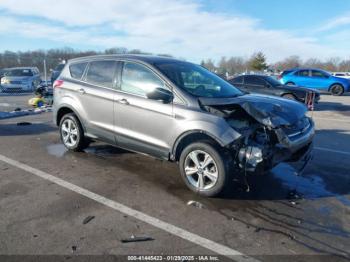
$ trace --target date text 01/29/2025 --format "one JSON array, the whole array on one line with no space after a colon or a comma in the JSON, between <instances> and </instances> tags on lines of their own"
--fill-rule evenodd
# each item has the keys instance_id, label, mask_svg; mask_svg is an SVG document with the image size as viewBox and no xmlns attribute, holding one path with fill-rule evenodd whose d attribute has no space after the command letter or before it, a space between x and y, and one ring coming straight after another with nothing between
<instances>
[{"instance_id":1,"label":"date text 01/29/2025","mask_svg":"<svg viewBox=\"0 0 350 262\"><path fill-rule=\"evenodd\" d=\"M135 256L128 256L128 261L219 261L219 257L210 255L211 256L205 255L191 256L187 256L167 255L168 256L160 255L147 255L145 256L139 255Z\"/></svg>"}]
</instances>

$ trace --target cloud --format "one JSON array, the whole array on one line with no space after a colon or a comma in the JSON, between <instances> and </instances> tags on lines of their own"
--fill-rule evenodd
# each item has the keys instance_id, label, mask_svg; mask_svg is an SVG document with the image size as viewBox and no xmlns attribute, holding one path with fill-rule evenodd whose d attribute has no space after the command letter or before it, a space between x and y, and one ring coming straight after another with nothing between
<instances>
[{"instance_id":1,"label":"cloud","mask_svg":"<svg viewBox=\"0 0 350 262\"><path fill-rule=\"evenodd\" d=\"M72 1L64 0L16 0L1 0L0 7L6 11L6 15L1 16L0 31L15 32L25 37L47 39L63 43L63 45L84 43L92 46L104 48L116 46L124 46L130 49L136 48L155 53L170 53L176 56L198 61L203 58L218 58L222 56L247 56L256 51L262 50L272 61L296 54L306 58L314 56L319 57L325 57L339 54L342 50L335 50L322 45L315 38L299 37L282 30L268 30L263 28L259 20L251 18L205 11L199 3L192 0L153 0L143 1L115 0L76 0ZM43 18L42 22L38 23L38 18Z\"/></svg>"},{"instance_id":2,"label":"cloud","mask_svg":"<svg viewBox=\"0 0 350 262\"><path fill-rule=\"evenodd\" d=\"M341 26L348 25L350 24L350 13L349 13L342 16L335 18L334 18L330 20L324 25L318 30L320 31L326 31L337 28Z\"/></svg>"}]
</instances>

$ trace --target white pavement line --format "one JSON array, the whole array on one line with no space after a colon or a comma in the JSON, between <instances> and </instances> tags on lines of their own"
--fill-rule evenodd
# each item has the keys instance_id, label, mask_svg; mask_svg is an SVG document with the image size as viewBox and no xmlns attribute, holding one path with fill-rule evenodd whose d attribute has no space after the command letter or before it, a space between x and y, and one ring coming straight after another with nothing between
<instances>
[{"instance_id":1,"label":"white pavement line","mask_svg":"<svg viewBox=\"0 0 350 262\"><path fill-rule=\"evenodd\" d=\"M313 119L318 120L333 121L341 122L350 123L350 116L349 119L341 118L329 118L317 117L313 117Z\"/></svg>"},{"instance_id":2,"label":"white pavement line","mask_svg":"<svg viewBox=\"0 0 350 262\"><path fill-rule=\"evenodd\" d=\"M350 152L343 151L330 149L328 148L319 147L315 147L313 148L317 150L331 152L340 154L349 155L350 157Z\"/></svg>"},{"instance_id":3,"label":"white pavement line","mask_svg":"<svg viewBox=\"0 0 350 262\"><path fill-rule=\"evenodd\" d=\"M191 242L195 244L236 261L253 262L258 262L258 260L243 254L238 251L205 238L168 223L148 215L117 202L109 199L78 186L30 166L9 158L0 154L0 161L2 161L13 166L44 179L54 183L60 186L77 193L115 210L142 221L167 232Z\"/></svg>"}]
</instances>

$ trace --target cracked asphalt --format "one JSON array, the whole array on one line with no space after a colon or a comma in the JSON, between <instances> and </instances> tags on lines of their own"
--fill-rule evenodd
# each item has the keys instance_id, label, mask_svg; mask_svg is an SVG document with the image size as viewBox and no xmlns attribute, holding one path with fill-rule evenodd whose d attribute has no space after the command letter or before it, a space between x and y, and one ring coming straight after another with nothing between
<instances>
[{"instance_id":1,"label":"cracked asphalt","mask_svg":"<svg viewBox=\"0 0 350 262\"><path fill-rule=\"evenodd\" d=\"M221 198L210 199L199 197L188 190L182 181L176 164L153 159L149 157L132 153L101 143L93 143L85 152L77 153L67 152L60 142L57 128L52 124L52 113L0 120L0 154L52 175L146 214L262 261L298 260L303 261L346 261L350 259L350 96L338 97L323 95L320 103L312 114L316 124L317 132L315 142L314 158L301 176L296 176L294 168L286 164L279 165L267 175L251 177L249 181L251 192L246 192L244 186L237 182L231 193ZM200 246L133 218L4 162L0 161L0 255L54 255L70 257L77 255L216 255L215 253ZM12 104L20 105L19 97L0 97L0 105L7 107ZM152 237L152 241L122 243L121 239L133 237ZM29 126L16 126L20 121L31 122ZM90 216L95 217L84 225L83 220Z\"/></svg>"}]
</instances>

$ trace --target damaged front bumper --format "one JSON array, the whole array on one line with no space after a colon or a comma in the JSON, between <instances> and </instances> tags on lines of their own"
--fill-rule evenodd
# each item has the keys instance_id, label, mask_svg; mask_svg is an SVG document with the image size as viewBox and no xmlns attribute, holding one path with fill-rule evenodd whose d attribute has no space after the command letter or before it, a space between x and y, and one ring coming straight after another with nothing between
<instances>
[{"instance_id":1,"label":"damaged front bumper","mask_svg":"<svg viewBox=\"0 0 350 262\"><path fill-rule=\"evenodd\" d=\"M304 169L311 158L312 154L313 145L312 141L315 134L314 122L310 119L309 120L310 124L303 130L296 134L296 133L286 135L282 128L273 129L279 141L280 142L272 146L262 146L258 144L252 144L244 146L239 150L237 158L239 167L245 171L257 173L264 173L270 170L275 166L282 162L301 162Z\"/></svg>"}]
</instances>

